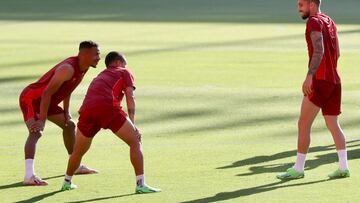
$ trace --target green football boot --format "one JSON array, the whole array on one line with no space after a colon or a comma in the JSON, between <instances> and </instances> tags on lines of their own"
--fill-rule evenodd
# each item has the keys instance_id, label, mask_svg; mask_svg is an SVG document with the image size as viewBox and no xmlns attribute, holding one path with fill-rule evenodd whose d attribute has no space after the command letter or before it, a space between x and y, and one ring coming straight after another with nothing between
<instances>
[{"instance_id":1,"label":"green football boot","mask_svg":"<svg viewBox=\"0 0 360 203\"><path fill-rule=\"evenodd\" d=\"M64 182L64 183L61 189L63 191L72 190L77 188L78 187L74 184L70 182Z\"/></svg>"},{"instance_id":2,"label":"green football boot","mask_svg":"<svg viewBox=\"0 0 360 203\"><path fill-rule=\"evenodd\" d=\"M137 194L150 193L154 193L159 192L162 190L160 189L151 187L147 185L143 185L145 186L136 186L135 193Z\"/></svg>"},{"instance_id":3,"label":"green football boot","mask_svg":"<svg viewBox=\"0 0 360 203\"><path fill-rule=\"evenodd\" d=\"M299 172L295 170L295 169L291 167L292 168L287 169L287 171L283 173L281 173L276 176L278 179L285 180L297 179L304 178L304 172Z\"/></svg>"},{"instance_id":4,"label":"green football boot","mask_svg":"<svg viewBox=\"0 0 360 203\"><path fill-rule=\"evenodd\" d=\"M350 171L348 169L344 170L337 169L337 170L329 174L328 176L330 179L334 179L343 178L350 177Z\"/></svg>"}]
</instances>

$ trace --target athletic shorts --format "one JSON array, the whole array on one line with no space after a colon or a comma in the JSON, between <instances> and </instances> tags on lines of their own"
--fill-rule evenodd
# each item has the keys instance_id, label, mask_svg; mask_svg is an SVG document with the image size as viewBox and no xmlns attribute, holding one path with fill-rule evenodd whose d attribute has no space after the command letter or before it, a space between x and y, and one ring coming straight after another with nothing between
<instances>
[{"instance_id":1,"label":"athletic shorts","mask_svg":"<svg viewBox=\"0 0 360 203\"><path fill-rule=\"evenodd\" d=\"M40 110L40 105L41 99L34 99L24 96L27 94L22 93L20 96L19 102L21 110L23 114L23 117L25 122L32 118L36 120L40 119L39 118ZM59 106L56 104L50 104L50 105L48 109L48 116L60 114L64 114L64 110Z\"/></svg>"},{"instance_id":2,"label":"athletic shorts","mask_svg":"<svg viewBox=\"0 0 360 203\"><path fill-rule=\"evenodd\" d=\"M324 115L332 115L336 116L341 114L341 84L335 84L327 81L321 80L314 80L313 85L313 91L308 97L311 102L317 106L321 108L323 116Z\"/></svg>"},{"instance_id":3,"label":"athletic shorts","mask_svg":"<svg viewBox=\"0 0 360 203\"><path fill-rule=\"evenodd\" d=\"M84 136L91 138L95 136L97 132L101 129L111 129L112 132L115 133L122 127L126 120L127 114L122 110L117 108L109 107L98 107L96 108L86 109L82 109L79 112L80 115L78 121L77 126Z\"/></svg>"}]
</instances>

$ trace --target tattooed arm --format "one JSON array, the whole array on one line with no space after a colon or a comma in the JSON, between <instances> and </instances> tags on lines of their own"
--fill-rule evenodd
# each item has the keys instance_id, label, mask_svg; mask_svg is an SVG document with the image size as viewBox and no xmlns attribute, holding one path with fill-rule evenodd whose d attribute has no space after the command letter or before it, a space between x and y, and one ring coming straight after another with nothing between
<instances>
[{"instance_id":1,"label":"tattooed arm","mask_svg":"<svg viewBox=\"0 0 360 203\"><path fill-rule=\"evenodd\" d=\"M305 96L310 94L312 91L312 83L313 77L318 69L321 63L324 54L324 50L323 37L322 33L317 31L314 31L310 33L310 35L313 47L313 54L310 61L309 68L306 79L305 80L302 87L302 90Z\"/></svg>"},{"instance_id":2,"label":"tattooed arm","mask_svg":"<svg viewBox=\"0 0 360 203\"><path fill-rule=\"evenodd\" d=\"M313 47L313 54L310 63L308 73L308 75L315 75L315 74L319 67L321 63L323 57L324 51L323 37L322 33L317 31L314 31L310 33L310 35Z\"/></svg>"}]
</instances>

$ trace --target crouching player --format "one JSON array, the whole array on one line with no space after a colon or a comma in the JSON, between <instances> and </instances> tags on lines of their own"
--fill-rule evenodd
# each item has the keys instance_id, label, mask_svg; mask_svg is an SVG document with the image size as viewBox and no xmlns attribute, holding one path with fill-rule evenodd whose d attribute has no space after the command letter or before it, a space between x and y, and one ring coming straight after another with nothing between
<instances>
[{"instance_id":1,"label":"crouching player","mask_svg":"<svg viewBox=\"0 0 360 203\"><path fill-rule=\"evenodd\" d=\"M135 90L134 79L131 73L126 67L126 61L125 57L117 52L110 52L105 58L106 69L99 74L91 83L79 112L80 116L77 126L76 139L74 151L70 157L63 185L61 190L70 190L78 187L71 182L75 170L79 167L82 157L90 147L93 138L100 129L111 129L113 133L130 146L130 159L135 171L136 177L136 193L148 193L159 192L162 190L148 186L145 182L144 176L143 159L141 148L141 134L135 126L135 101L133 91ZM121 103L125 93L128 112L128 117L122 109Z\"/></svg>"}]
</instances>

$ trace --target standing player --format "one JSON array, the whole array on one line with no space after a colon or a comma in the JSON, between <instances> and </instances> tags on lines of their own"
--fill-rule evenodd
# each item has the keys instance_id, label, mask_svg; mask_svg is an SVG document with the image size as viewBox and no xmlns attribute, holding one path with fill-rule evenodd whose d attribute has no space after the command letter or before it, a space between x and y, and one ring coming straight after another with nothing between
<instances>
[{"instance_id":1,"label":"standing player","mask_svg":"<svg viewBox=\"0 0 360 203\"><path fill-rule=\"evenodd\" d=\"M340 79L337 70L337 62L340 55L337 33L337 29L335 24L331 18L320 11L321 0L298 0L298 9L303 19L307 19L306 38L310 60L308 73L302 87L304 97L301 108L301 113L298 124L298 150L296 162L294 166L290 168L284 173L277 175L278 179L290 179L303 178L306 155L308 151L310 143L310 133L312 124L320 109L321 109L328 129L331 133L336 146L339 160L339 169L327 176L330 178L338 178L349 177L350 173L348 167L345 137L338 121L338 117L341 112L341 88Z\"/></svg>"},{"instance_id":2,"label":"standing player","mask_svg":"<svg viewBox=\"0 0 360 203\"><path fill-rule=\"evenodd\" d=\"M136 193L150 193L162 191L146 185L144 177L143 160L143 156L141 148L141 135L135 125L135 100L133 92L135 89L134 79L130 71L126 67L127 63L125 57L117 52L110 52L105 59L106 69L99 74L91 83L79 112L80 115L77 127L76 140L74 151L69 159L68 165L62 190L70 190L78 187L71 183L72 176L79 165L83 156L90 147L93 138L101 128L107 129L111 129L113 133L130 146L130 159L135 171L136 177ZM120 105L125 93L129 118Z\"/></svg>"},{"instance_id":3,"label":"standing player","mask_svg":"<svg viewBox=\"0 0 360 203\"><path fill-rule=\"evenodd\" d=\"M65 146L69 155L73 152L73 148L75 139L75 125L71 118L69 111L70 96L73 91L81 81L90 66L95 68L100 59L98 46L95 42L89 41L84 41L80 43L78 56L70 57L61 62L46 73L36 82L31 84L24 89L20 96L20 105L29 133L25 146L25 177L23 183L25 185L32 185L36 186L43 185L47 185L48 183L35 175L34 168L34 160L37 142L41 136L47 119L59 126L63 131L63 138ZM82 166L77 169L77 174L88 174L95 173L98 171ZM57 105L63 101L63 108Z\"/></svg>"}]
</instances>

